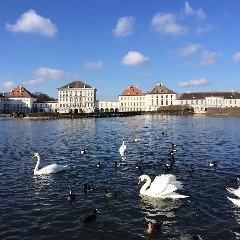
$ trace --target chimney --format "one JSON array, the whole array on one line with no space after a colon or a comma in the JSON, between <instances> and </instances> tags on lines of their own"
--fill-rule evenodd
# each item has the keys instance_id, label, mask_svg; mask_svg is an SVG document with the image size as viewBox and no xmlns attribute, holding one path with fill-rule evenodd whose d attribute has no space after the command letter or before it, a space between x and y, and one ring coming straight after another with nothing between
<instances>
[{"instance_id":1,"label":"chimney","mask_svg":"<svg viewBox=\"0 0 240 240\"><path fill-rule=\"evenodd\" d=\"M71 88L69 86L68 84L68 88Z\"/></svg>"}]
</instances>

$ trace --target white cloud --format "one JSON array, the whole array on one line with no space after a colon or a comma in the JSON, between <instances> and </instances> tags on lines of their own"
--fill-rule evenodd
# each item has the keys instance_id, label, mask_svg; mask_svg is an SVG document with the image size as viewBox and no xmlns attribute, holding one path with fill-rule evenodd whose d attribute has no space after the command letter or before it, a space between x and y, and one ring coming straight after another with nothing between
<instances>
[{"instance_id":1,"label":"white cloud","mask_svg":"<svg viewBox=\"0 0 240 240\"><path fill-rule=\"evenodd\" d=\"M150 63L149 58L144 56L140 53L138 52L130 51L123 57L122 61L122 65L131 66L135 66L146 65Z\"/></svg>"},{"instance_id":2,"label":"white cloud","mask_svg":"<svg viewBox=\"0 0 240 240\"><path fill-rule=\"evenodd\" d=\"M183 34L187 33L187 29L183 26L177 23L175 15L171 13L165 13L167 14L162 13L158 13L152 18L151 25L155 31L169 34L176 35Z\"/></svg>"},{"instance_id":3,"label":"white cloud","mask_svg":"<svg viewBox=\"0 0 240 240\"><path fill-rule=\"evenodd\" d=\"M216 59L218 55L216 52L212 52L205 50L201 53L200 60L200 65L211 65L215 63L216 61Z\"/></svg>"},{"instance_id":4,"label":"white cloud","mask_svg":"<svg viewBox=\"0 0 240 240\"><path fill-rule=\"evenodd\" d=\"M206 18L206 14L204 12L201 8L197 10L194 10L186 0L184 7L184 12L185 14L190 16L194 16L201 19L205 19Z\"/></svg>"},{"instance_id":5,"label":"white cloud","mask_svg":"<svg viewBox=\"0 0 240 240\"><path fill-rule=\"evenodd\" d=\"M3 88L10 89L12 89L15 85L16 84L12 81L7 81L3 83L2 84Z\"/></svg>"},{"instance_id":6,"label":"white cloud","mask_svg":"<svg viewBox=\"0 0 240 240\"><path fill-rule=\"evenodd\" d=\"M86 61L84 64L85 68L88 69L97 69L102 67L103 66L103 62L101 61L94 61L96 62L92 61Z\"/></svg>"},{"instance_id":7,"label":"white cloud","mask_svg":"<svg viewBox=\"0 0 240 240\"><path fill-rule=\"evenodd\" d=\"M216 29L216 27L212 25L208 25L205 27L199 27L196 29L196 33L197 35L201 35L208 32L212 31Z\"/></svg>"},{"instance_id":8,"label":"white cloud","mask_svg":"<svg viewBox=\"0 0 240 240\"><path fill-rule=\"evenodd\" d=\"M7 23L6 25L6 29L13 32L18 32L33 33L37 33L51 37L52 37L57 33L57 29L55 25L50 21L50 19L45 18L37 14L35 10L32 9L22 14L15 24L11 24Z\"/></svg>"},{"instance_id":9,"label":"white cloud","mask_svg":"<svg viewBox=\"0 0 240 240\"><path fill-rule=\"evenodd\" d=\"M240 52L236 52L233 56L233 60L236 61L240 61Z\"/></svg>"},{"instance_id":10,"label":"white cloud","mask_svg":"<svg viewBox=\"0 0 240 240\"><path fill-rule=\"evenodd\" d=\"M202 45L200 44L188 43L187 45L179 50L178 53L180 56L184 56L184 57L192 55L198 52L202 47Z\"/></svg>"},{"instance_id":11,"label":"white cloud","mask_svg":"<svg viewBox=\"0 0 240 240\"><path fill-rule=\"evenodd\" d=\"M34 71L33 78L28 81L22 82L25 84L31 85L35 85L39 84L43 82L47 79L52 79L57 80L67 78L73 78L77 77L73 75L57 69L53 69L45 67L40 67Z\"/></svg>"},{"instance_id":12,"label":"white cloud","mask_svg":"<svg viewBox=\"0 0 240 240\"><path fill-rule=\"evenodd\" d=\"M67 76L69 74L67 74L60 70L54 69L43 67L39 67L39 68L35 70L35 76L38 78L49 78L54 79L58 80L56 79L61 79Z\"/></svg>"},{"instance_id":13,"label":"white cloud","mask_svg":"<svg viewBox=\"0 0 240 240\"><path fill-rule=\"evenodd\" d=\"M197 79L192 79L188 81L182 82L180 82L179 85L178 83L179 87L186 87L199 86L203 86L208 85L210 84L209 80L208 80L204 78L201 78Z\"/></svg>"},{"instance_id":14,"label":"white cloud","mask_svg":"<svg viewBox=\"0 0 240 240\"><path fill-rule=\"evenodd\" d=\"M44 80L44 78L42 77L36 79L32 79L28 81L23 82L23 84L32 85L37 85L43 82Z\"/></svg>"},{"instance_id":15,"label":"white cloud","mask_svg":"<svg viewBox=\"0 0 240 240\"><path fill-rule=\"evenodd\" d=\"M116 26L113 30L113 32L114 36L119 37L125 37L131 35L133 32L133 30L135 22L135 18L130 16L131 17L122 17L118 19Z\"/></svg>"}]
</instances>

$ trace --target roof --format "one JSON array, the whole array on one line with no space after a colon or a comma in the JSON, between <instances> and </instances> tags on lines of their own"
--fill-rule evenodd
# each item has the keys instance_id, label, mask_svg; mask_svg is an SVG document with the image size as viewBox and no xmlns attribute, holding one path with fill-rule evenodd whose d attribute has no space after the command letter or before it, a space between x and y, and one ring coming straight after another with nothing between
<instances>
[{"instance_id":1,"label":"roof","mask_svg":"<svg viewBox=\"0 0 240 240\"><path fill-rule=\"evenodd\" d=\"M5 97L17 97L30 98L34 98L34 95L31 93L26 89L22 86L19 86L17 87L12 90L11 91L11 92L5 94Z\"/></svg>"},{"instance_id":2,"label":"roof","mask_svg":"<svg viewBox=\"0 0 240 240\"><path fill-rule=\"evenodd\" d=\"M120 93L120 96L144 96L145 94L140 91L142 90L140 90L136 87L132 85L130 85L129 88L123 91L121 95Z\"/></svg>"},{"instance_id":3,"label":"roof","mask_svg":"<svg viewBox=\"0 0 240 240\"><path fill-rule=\"evenodd\" d=\"M179 100L184 100L201 99L205 99L207 97L221 97L225 99L240 99L240 93L238 92L195 92L191 93L184 93L179 96L178 97Z\"/></svg>"},{"instance_id":4,"label":"roof","mask_svg":"<svg viewBox=\"0 0 240 240\"><path fill-rule=\"evenodd\" d=\"M40 102L44 103L42 102L52 102L57 101L57 100L51 97L46 94L42 93L35 93L35 98L36 96L37 100L36 102L40 103Z\"/></svg>"},{"instance_id":5,"label":"roof","mask_svg":"<svg viewBox=\"0 0 240 240\"><path fill-rule=\"evenodd\" d=\"M75 81L70 83L66 85L65 85L59 89L64 88L93 88L91 86L81 81Z\"/></svg>"},{"instance_id":6,"label":"roof","mask_svg":"<svg viewBox=\"0 0 240 240\"><path fill-rule=\"evenodd\" d=\"M169 89L162 85L164 84L161 83L157 83L157 85L149 92L147 93L150 94L175 94L175 92L173 92L173 91Z\"/></svg>"}]
</instances>

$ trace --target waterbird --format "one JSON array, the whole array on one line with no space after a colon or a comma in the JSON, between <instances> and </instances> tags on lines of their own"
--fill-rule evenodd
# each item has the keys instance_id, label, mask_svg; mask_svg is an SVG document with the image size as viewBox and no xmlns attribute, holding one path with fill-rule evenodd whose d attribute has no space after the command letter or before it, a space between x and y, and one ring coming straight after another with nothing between
<instances>
[{"instance_id":1,"label":"waterbird","mask_svg":"<svg viewBox=\"0 0 240 240\"><path fill-rule=\"evenodd\" d=\"M115 192L108 192L107 188L105 188L105 192L104 196L107 198L113 198L117 196L119 195Z\"/></svg>"},{"instance_id":2,"label":"waterbird","mask_svg":"<svg viewBox=\"0 0 240 240\"><path fill-rule=\"evenodd\" d=\"M96 209L94 209L93 214L86 217L85 217L83 221L84 225L88 224L96 220L96 213L99 211Z\"/></svg>"},{"instance_id":3,"label":"waterbird","mask_svg":"<svg viewBox=\"0 0 240 240\"><path fill-rule=\"evenodd\" d=\"M120 167L122 165L116 161L114 163L115 168Z\"/></svg>"},{"instance_id":4,"label":"waterbird","mask_svg":"<svg viewBox=\"0 0 240 240\"><path fill-rule=\"evenodd\" d=\"M228 182L235 183L239 183L240 181L240 179L237 177L228 177L230 178L226 178L227 183Z\"/></svg>"},{"instance_id":5,"label":"waterbird","mask_svg":"<svg viewBox=\"0 0 240 240\"><path fill-rule=\"evenodd\" d=\"M192 164L188 166L186 170L187 170L187 172L191 173L195 171L195 169L193 165Z\"/></svg>"},{"instance_id":6,"label":"waterbird","mask_svg":"<svg viewBox=\"0 0 240 240\"><path fill-rule=\"evenodd\" d=\"M164 167L166 171L168 171L172 170L173 166L174 165L170 162L163 164L163 168Z\"/></svg>"},{"instance_id":7,"label":"waterbird","mask_svg":"<svg viewBox=\"0 0 240 240\"><path fill-rule=\"evenodd\" d=\"M67 195L67 200L70 202L74 201L76 198L75 194L72 193L72 191L70 191L68 197Z\"/></svg>"},{"instance_id":8,"label":"waterbird","mask_svg":"<svg viewBox=\"0 0 240 240\"><path fill-rule=\"evenodd\" d=\"M145 228L145 232L149 235L151 235L158 232L161 232L162 230L163 221L157 222L153 222L149 221L148 223L147 221L147 224Z\"/></svg>"},{"instance_id":9,"label":"waterbird","mask_svg":"<svg viewBox=\"0 0 240 240\"><path fill-rule=\"evenodd\" d=\"M209 163L209 166L213 167L217 167L218 163L217 161L213 161Z\"/></svg>"},{"instance_id":10,"label":"waterbird","mask_svg":"<svg viewBox=\"0 0 240 240\"><path fill-rule=\"evenodd\" d=\"M124 138L122 141L122 144L119 149L119 152L121 156L125 156L124 155L126 149L126 146L124 142Z\"/></svg>"},{"instance_id":11,"label":"waterbird","mask_svg":"<svg viewBox=\"0 0 240 240\"><path fill-rule=\"evenodd\" d=\"M151 182L151 178L148 175L144 174L145 175L141 175L138 179L138 183L139 185L142 181L146 181L144 185L141 187L140 191L140 195L144 195L155 198L174 198L172 199L181 198L186 198L189 196L179 194L175 192L177 189L181 189L183 187L182 186L181 182L177 181L175 176L171 174L163 174L159 176L156 176L153 182Z\"/></svg>"},{"instance_id":12,"label":"waterbird","mask_svg":"<svg viewBox=\"0 0 240 240\"><path fill-rule=\"evenodd\" d=\"M100 162L99 162L95 165L99 168L102 166Z\"/></svg>"},{"instance_id":13,"label":"waterbird","mask_svg":"<svg viewBox=\"0 0 240 240\"><path fill-rule=\"evenodd\" d=\"M45 175L52 174L63 171L67 169L68 165L64 165L52 164L44 167L40 169L39 168L41 159L39 153L34 153L32 157L38 159L36 165L34 169L34 175Z\"/></svg>"},{"instance_id":14,"label":"waterbird","mask_svg":"<svg viewBox=\"0 0 240 240\"><path fill-rule=\"evenodd\" d=\"M91 187L90 186L88 183L84 183L83 186L83 191L86 193L90 191L93 191L95 189Z\"/></svg>"},{"instance_id":15,"label":"waterbird","mask_svg":"<svg viewBox=\"0 0 240 240\"><path fill-rule=\"evenodd\" d=\"M82 149L84 150L80 150L81 155L82 154L86 154L87 150L86 152L86 149Z\"/></svg>"}]
</instances>

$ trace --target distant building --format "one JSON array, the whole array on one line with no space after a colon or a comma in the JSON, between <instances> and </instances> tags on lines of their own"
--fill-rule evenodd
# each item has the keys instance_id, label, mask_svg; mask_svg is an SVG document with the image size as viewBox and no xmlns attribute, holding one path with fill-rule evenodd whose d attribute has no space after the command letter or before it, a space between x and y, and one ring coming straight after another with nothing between
<instances>
[{"instance_id":1,"label":"distant building","mask_svg":"<svg viewBox=\"0 0 240 240\"><path fill-rule=\"evenodd\" d=\"M3 100L3 113L10 113L8 114L17 113L28 113L32 112L33 104L34 100L35 102L36 100L35 96L22 86L19 86L15 88L10 92L5 94Z\"/></svg>"},{"instance_id":2,"label":"distant building","mask_svg":"<svg viewBox=\"0 0 240 240\"><path fill-rule=\"evenodd\" d=\"M118 112L119 110L119 101L115 100L97 100L96 105L97 110L100 112Z\"/></svg>"},{"instance_id":3,"label":"distant building","mask_svg":"<svg viewBox=\"0 0 240 240\"><path fill-rule=\"evenodd\" d=\"M208 107L218 107L222 108L229 107L240 107L240 93L231 91L233 92L202 92L184 93L178 96L176 102L176 104L181 105L188 105L194 108L194 112L197 113L206 113Z\"/></svg>"},{"instance_id":4,"label":"distant building","mask_svg":"<svg viewBox=\"0 0 240 240\"><path fill-rule=\"evenodd\" d=\"M91 87L90 85L86 84L81 81L75 81L73 82L68 84L60 88L58 88L58 96L59 110L57 110L61 113L69 113L94 112L95 108L96 100L96 88Z\"/></svg>"},{"instance_id":5,"label":"distant building","mask_svg":"<svg viewBox=\"0 0 240 240\"><path fill-rule=\"evenodd\" d=\"M4 101L4 97L2 93L0 93L0 114L4 113L3 112Z\"/></svg>"},{"instance_id":6,"label":"distant building","mask_svg":"<svg viewBox=\"0 0 240 240\"><path fill-rule=\"evenodd\" d=\"M41 93L40 93L36 96L37 98L38 99L34 102L33 107L33 112L37 113L38 112L43 112L54 113L58 112L58 100L55 99L48 96L48 95Z\"/></svg>"},{"instance_id":7,"label":"distant building","mask_svg":"<svg viewBox=\"0 0 240 240\"><path fill-rule=\"evenodd\" d=\"M176 97L176 93L169 89L162 85L164 84L160 83L157 83L157 84L151 91L146 94L145 98L146 106L146 110L149 111L154 111L158 110L159 107L164 106L174 105L175 103Z\"/></svg>"},{"instance_id":8,"label":"distant building","mask_svg":"<svg viewBox=\"0 0 240 240\"><path fill-rule=\"evenodd\" d=\"M145 111L145 94L140 91L136 86L130 85L129 87L122 92L123 93L119 95L119 111L121 112L140 111Z\"/></svg>"}]
</instances>

